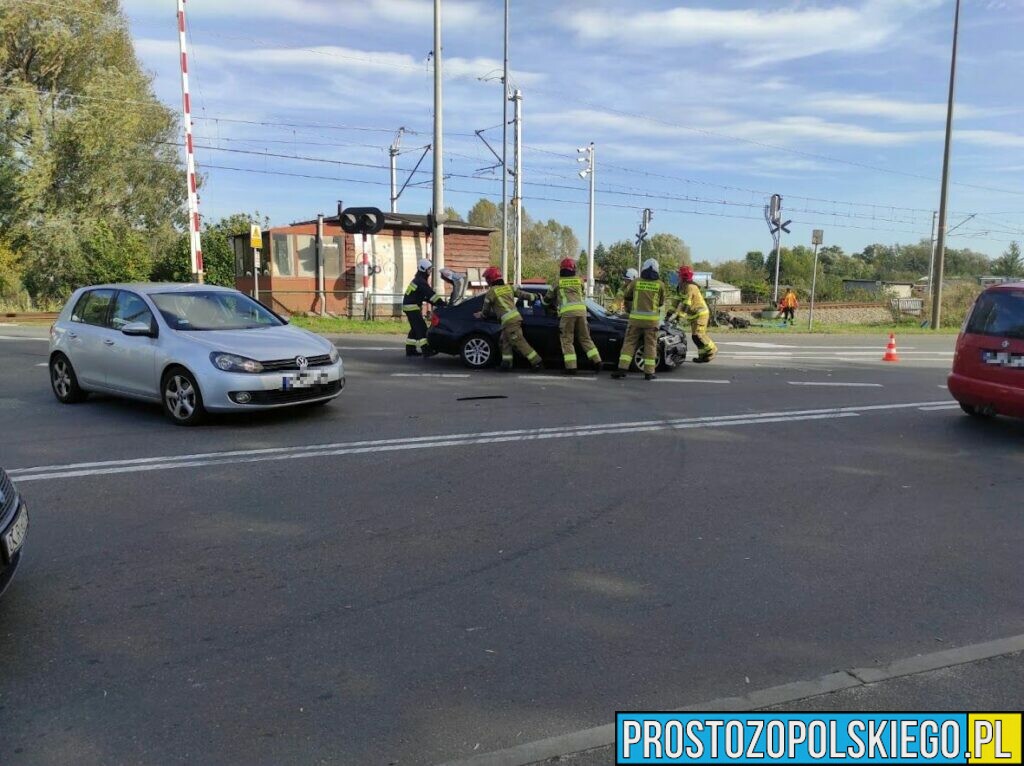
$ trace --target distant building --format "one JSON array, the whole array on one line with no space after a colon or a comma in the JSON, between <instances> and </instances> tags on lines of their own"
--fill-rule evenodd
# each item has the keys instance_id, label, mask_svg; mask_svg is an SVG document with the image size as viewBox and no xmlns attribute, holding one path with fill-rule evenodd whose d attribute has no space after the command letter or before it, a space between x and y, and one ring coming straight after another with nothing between
<instances>
[{"instance_id":1,"label":"distant building","mask_svg":"<svg viewBox=\"0 0 1024 766\"><path fill-rule=\"evenodd\" d=\"M373 269L365 291L361 269L363 248L362 238L341 232L338 216L325 217L322 253L327 313L347 316L363 316L365 300L371 302L373 316L398 316L405 287L415 274L419 259L432 257L432 242L425 215L386 213L384 231L366 238L366 253ZM264 230L258 284L260 300L274 310L286 314L320 311L320 301L317 291L316 221L312 220ZM490 264L490 229L461 222L445 223L445 267L467 274L470 289L483 285L482 273ZM250 295L254 292L254 255L247 235L232 237L236 266L236 288Z\"/></svg>"},{"instance_id":2,"label":"distant building","mask_svg":"<svg viewBox=\"0 0 1024 766\"><path fill-rule=\"evenodd\" d=\"M896 282L862 279L844 279L842 283L844 292L848 293L861 292L867 292L881 297L900 298L912 298L916 282Z\"/></svg>"},{"instance_id":3,"label":"distant building","mask_svg":"<svg viewBox=\"0 0 1024 766\"><path fill-rule=\"evenodd\" d=\"M741 289L730 284L713 279L713 272L694 272L694 282L704 289L707 297L716 299L721 305L733 305L742 303Z\"/></svg>"}]
</instances>

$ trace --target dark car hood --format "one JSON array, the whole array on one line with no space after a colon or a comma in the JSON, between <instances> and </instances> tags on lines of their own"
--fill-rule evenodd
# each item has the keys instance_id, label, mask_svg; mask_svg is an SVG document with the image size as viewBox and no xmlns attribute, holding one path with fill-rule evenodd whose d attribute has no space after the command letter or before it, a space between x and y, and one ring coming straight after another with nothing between
<instances>
[{"instance_id":1,"label":"dark car hood","mask_svg":"<svg viewBox=\"0 0 1024 766\"><path fill-rule=\"evenodd\" d=\"M626 318L614 315L610 315L605 318L606 322L616 329L624 333L628 325L628 319ZM664 322L659 323L659 329L665 332L676 334L681 332L679 329Z\"/></svg>"}]
</instances>

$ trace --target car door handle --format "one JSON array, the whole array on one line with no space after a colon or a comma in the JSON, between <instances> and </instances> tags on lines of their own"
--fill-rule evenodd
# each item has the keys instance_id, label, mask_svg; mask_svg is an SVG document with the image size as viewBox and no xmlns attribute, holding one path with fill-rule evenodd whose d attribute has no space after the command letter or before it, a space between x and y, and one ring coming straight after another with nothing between
<instances>
[{"instance_id":1,"label":"car door handle","mask_svg":"<svg viewBox=\"0 0 1024 766\"><path fill-rule=\"evenodd\" d=\"M73 332L68 332L68 337L71 339L76 339L78 338L78 334Z\"/></svg>"},{"instance_id":2,"label":"car door handle","mask_svg":"<svg viewBox=\"0 0 1024 766\"><path fill-rule=\"evenodd\" d=\"M104 338L103 343L108 346L111 346L116 345L114 341L109 339L105 339Z\"/></svg>"}]
</instances>

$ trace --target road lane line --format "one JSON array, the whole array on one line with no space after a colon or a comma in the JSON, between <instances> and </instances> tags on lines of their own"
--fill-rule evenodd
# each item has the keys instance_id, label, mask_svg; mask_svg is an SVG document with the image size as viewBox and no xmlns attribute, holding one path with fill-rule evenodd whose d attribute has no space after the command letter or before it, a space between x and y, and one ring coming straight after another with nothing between
<instances>
[{"instance_id":1,"label":"road lane line","mask_svg":"<svg viewBox=\"0 0 1024 766\"><path fill-rule=\"evenodd\" d=\"M725 384L729 384L733 381L721 379L698 379L676 378L658 378L653 382L660 383L671 383L694 384L716 384L720 385Z\"/></svg>"},{"instance_id":2,"label":"road lane line","mask_svg":"<svg viewBox=\"0 0 1024 766\"><path fill-rule=\"evenodd\" d=\"M561 381L580 380L594 381L598 377L594 375L579 375L575 376L561 375L522 374L517 376L520 379L526 380Z\"/></svg>"},{"instance_id":3,"label":"road lane line","mask_svg":"<svg viewBox=\"0 0 1024 766\"><path fill-rule=\"evenodd\" d=\"M923 407L918 408L919 410L927 412L941 411L961 409L959 403L953 402L948 404Z\"/></svg>"},{"instance_id":4,"label":"road lane line","mask_svg":"<svg viewBox=\"0 0 1024 766\"><path fill-rule=\"evenodd\" d=\"M468 374L442 373L392 373L390 377L407 378L467 378L472 377Z\"/></svg>"},{"instance_id":5,"label":"road lane line","mask_svg":"<svg viewBox=\"0 0 1024 766\"><path fill-rule=\"evenodd\" d=\"M853 417L869 412L918 408L947 403L934 401L895 404L856 406L795 411L783 411L634 422L626 422L455 434L448 434L355 442L229 451L33 467L7 470L9 475L20 482L49 479L139 472L188 467L227 465L303 458L384 452L426 448L579 437L612 434L630 434L646 432L768 423L779 423Z\"/></svg>"},{"instance_id":6,"label":"road lane line","mask_svg":"<svg viewBox=\"0 0 1024 766\"><path fill-rule=\"evenodd\" d=\"M884 387L883 384L873 383L828 382L814 382L788 381L788 385L799 386L824 387L856 387L879 388Z\"/></svg>"},{"instance_id":7,"label":"road lane line","mask_svg":"<svg viewBox=\"0 0 1024 766\"><path fill-rule=\"evenodd\" d=\"M28 341L36 341L49 342L48 338L27 337L17 336L0 336L0 340Z\"/></svg>"}]
</instances>

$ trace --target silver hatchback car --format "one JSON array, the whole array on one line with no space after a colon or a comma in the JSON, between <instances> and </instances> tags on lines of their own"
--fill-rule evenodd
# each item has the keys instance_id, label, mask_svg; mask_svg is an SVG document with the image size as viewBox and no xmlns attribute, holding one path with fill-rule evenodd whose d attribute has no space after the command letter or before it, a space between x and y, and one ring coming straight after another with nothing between
<instances>
[{"instance_id":1,"label":"silver hatchback car","mask_svg":"<svg viewBox=\"0 0 1024 766\"><path fill-rule=\"evenodd\" d=\"M338 396L346 383L342 360L331 342L311 332L288 325L286 321L236 289L191 284L115 284L81 288L72 295L50 331L50 379L55 396L63 403L82 402L91 391L162 403L165 412L176 424L196 425L207 411L240 411L329 402Z\"/></svg>"}]
</instances>

